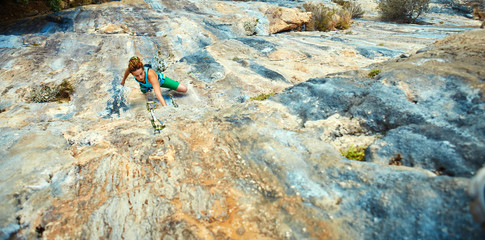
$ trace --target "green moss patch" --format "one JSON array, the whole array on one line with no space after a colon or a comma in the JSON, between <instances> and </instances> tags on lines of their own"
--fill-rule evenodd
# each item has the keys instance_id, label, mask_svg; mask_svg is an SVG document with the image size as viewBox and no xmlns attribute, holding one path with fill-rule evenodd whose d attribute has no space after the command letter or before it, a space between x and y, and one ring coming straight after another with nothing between
<instances>
[{"instance_id":1,"label":"green moss patch","mask_svg":"<svg viewBox=\"0 0 485 240\"><path fill-rule=\"evenodd\" d=\"M365 156L365 147L354 146L352 145L345 151L341 151L341 154L348 159L352 160L363 161Z\"/></svg>"},{"instance_id":2,"label":"green moss patch","mask_svg":"<svg viewBox=\"0 0 485 240\"><path fill-rule=\"evenodd\" d=\"M268 99L270 97L275 95L274 93L264 94L265 93L261 94L255 97L251 97L250 99L252 100L261 101Z\"/></svg>"}]
</instances>

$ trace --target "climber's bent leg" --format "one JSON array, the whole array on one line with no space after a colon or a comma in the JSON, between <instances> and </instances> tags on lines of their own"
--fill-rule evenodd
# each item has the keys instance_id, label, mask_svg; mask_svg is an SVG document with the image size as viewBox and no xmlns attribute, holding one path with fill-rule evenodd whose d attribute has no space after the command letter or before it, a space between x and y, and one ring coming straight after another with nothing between
<instances>
[{"instance_id":1,"label":"climber's bent leg","mask_svg":"<svg viewBox=\"0 0 485 240\"><path fill-rule=\"evenodd\" d=\"M164 82L161 86L161 87L166 88L180 92L184 93L187 91L187 87L184 85L165 76Z\"/></svg>"}]
</instances>

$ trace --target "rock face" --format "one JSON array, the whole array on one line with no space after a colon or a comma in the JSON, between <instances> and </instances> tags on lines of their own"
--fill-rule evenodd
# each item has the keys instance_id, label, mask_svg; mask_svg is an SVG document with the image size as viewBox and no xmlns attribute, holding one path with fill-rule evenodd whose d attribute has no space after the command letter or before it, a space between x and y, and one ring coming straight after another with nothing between
<instances>
[{"instance_id":1,"label":"rock face","mask_svg":"<svg viewBox=\"0 0 485 240\"><path fill-rule=\"evenodd\" d=\"M315 121L336 115L359 119L363 127L342 135L379 134L383 136L368 148L367 161L388 165L391 160L399 156L404 166L418 167L452 176L471 177L476 170L482 166L484 160L479 157L485 154L484 136L482 131L485 127L484 123L481 119L484 114L483 101L484 86L482 82L485 72L480 63L484 57L484 31L477 30L462 34L457 34L436 42L435 46L425 49L406 59L399 59L381 66L383 70L376 79L362 78L357 75L329 77L321 79L313 79L290 88L277 97L304 121ZM369 144L359 143L366 146Z\"/></svg>"},{"instance_id":2,"label":"rock face","mask_svg":"<svg viewBox=\"0 0 485 240\"><path fill-rule=\"evenodd\" d=\"M0 38L0 140L0 202L0 238L91 239L95 238L128 239L402 239L479 239L485 237L469 212L467 190L471 177L483 164L485 138L484 111L484 31L477 29L481 22L436 10L424 16L439 25L399 25L374 21L372 17L356 20L349 30L341 32L289 32L269 35L270 20L265 10L279 7L296 8L300 3L293 1L264 2L224 1L141 1L135 0L74 8L53 15L24 20L11 26L2 26ZM168 106L154 111L167 126L160 134L154 135L145 105L147 100L130 76L124 88L119 85L129 58L138 55L171 78L189 86L187 94L173 93ZM43 83L57 85L67 80L75 89L68 102L33 103L29 100L34 87ZM341 153L352 146L366 147L365 162L346 159ZM256 22L251 37L241 23ZM252 99L271 93L275 94L262 102ZM382 71L372 79L368 74L373 68Z\"/></svg>"},{"instance_id":3,"label":"rock face","mask_svg":"<svg viewBox=\"0 0 485 240\"><path fill-rule=\"evenodd\" d=\"M301 12L297 9L292 9L280 7L272 7L267 10L265 14L268 19L269 23L269 33L276 33L296 29L301 31L302 26L309 23L312 16L311 12Z\"/></svg>"}]
</instances>

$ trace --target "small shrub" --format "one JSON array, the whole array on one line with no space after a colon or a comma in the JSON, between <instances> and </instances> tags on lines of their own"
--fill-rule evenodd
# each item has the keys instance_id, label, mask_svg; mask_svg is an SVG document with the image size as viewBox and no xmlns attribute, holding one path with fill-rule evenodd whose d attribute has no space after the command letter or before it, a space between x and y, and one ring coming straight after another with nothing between
<instances>
[{"instance_id":1,"label":"small shrub","mask_svg":"<svg viewBox=\"0 0 485 240\"><path fill-rule=\"evenodd\" d=\"M68 80L64 80L61 84L52 87L46 84L42 84L36 87L31 91L30 100L33 102L41 103L46 102L70 100L70 96L74 90L72 85Z\"/></svg>"},{"instance_id":2,"label":"small shrub","mask_svg":"<svg viewBox=\"0 0 485 240\"><path fill-rule=\"evenodd\" d=\"M304 7L305 11L312 12L312 17L308 26L307 25L307 29L311 31L316 30L325 31L327 30L326 25L330 18L329 13L330 9L326 7L322 4L309 3L305 3L304 5L303 3L303 9Z\"/></svg>"},{"instance_id":3,"label":"small shrub","mask_svg":"<svg viewBox=\"0 0 485 240\"><path fill-rule=\"evenodd\" d=\"M369 72L368 76L371 78L372 78L376 77L379 73L380 75L381 70L377 69L373 69Z\"/></svg>"},{"instance_id":4,"label":"small shrub","mask_svg":"<svg viewBox=\"0 0 485 240\"><path fill-rule=\"evenodd\" d=\"M351 14L351 18L361 18L364 14L366 12L362 9L361 5L353 1L339 0L333 0L331 1L339 5L343 8L347 10Z\"/></svg>"},{"instance_id":5,"label":"small shrub","mask_svg":"<svg viewBox=\"0 0 485 240\"><path fill-rule=\"evenodd\" d=\"M345 8L349 6L350 4L350 2L345 0L332 0L332 2L337 4Z\"/></svg>"},{"instance_id":6,"label":"small shrub","mask_svg":"<svg viewBox=\"0 0 485 240\"><path fill-rule=\"evenodd\" d=\"M37 103L48 102L53 101L55 98L55 94L52 88L46 85L42 85L33 89L31 93L30 100L33 102L39 102Z\"/></svg>"},{"instance_id":7,"label":"small shrub","mask_svg":"<svg viewBox=\"0 0 485 240\"><path fill-rule=\"evenodd\" d=\"M393 21L401 23L415 23L417 19L424 11L428 10L429 6L430 0L380 0L378 5L378 9L381 15L381 19L385 21Z\"/></svg>"},{"instance_id":8,"label":"small shrub","mask_svg":"<svg viewBox=\"0 0 485 240\"><path fill-rule=\"evenodd\" d=\"M365 12L359 4L355 2L351 2L350 6L346 9L351 13L352 17L353 18L362 18L365 13Z\"/></svg>"},{"instance_id":9,"label":"small shrub","mask_svg":"<svg viewBox=\"0 0 485 240\"><path fill-rule=\"evenodd\" d=\"M243 24L244 29L246 37L247 36L251 36L256 34L256 27L258 23L258 19L254 20L256 21L245 21Z\"/></svg>"},{"instance_id":10,"label":"small shrub","mask_svg":"<svg viewBox=\"0 0 485 240\"><path fill-rule=\"evenodd\" d=\"M276 95L273 93L265 94L263 93L255 97L251 97L250 99L252 100L261 101L268 99L270 97Z\"/></svg>"},{"instance_id":11,"label":"small shrub","mask_svg":"<svg viewBox=\"0 0 485 240\"><path fill-rule=\"evenodd\" d=\"M400 166L402 165L402 161L403 157L402 157L401 153L399 153L389 161L389 165L393 165Z\"/></svg>"},{"instance_id":12,"label":"small shrub","mask_svg":"<svg viewBox=\"0 0 485 240\"><path fill-rule=\"evenodd\" d=\"M65 78L61 84L57 86L57 100L65 99L69 101L70 99L70 95L73 93L74 89L71 83L66 79Z\"/></svg>"},{"instance_id":13,"label":"small shrub","mask_svg":"<svg viewBox=\"0 0 485 240\"><path fill-rule=\"evenodd\" d=\"M363 161L365 156L365 148L363 147L355 146L351 145L347 150L348 151L341 151L342 155L348 159L352 160Z\"/></svg>"},{"instance_id":14,"label":"small shrub","mask_svg":"<svg viewBox=\"0 0 485 240\"><path fill-rule=\"evenodd\" d=\"M61 6L62 0L49 0L49 4L51 8L52 11L57 12L61 10Z\"/></svg>"},{"instance_id":15,"label":"small shrub","mask_svg":"<svg viewBox=\"0 0 485 240\"><path fill-rule=\"evenodd\" d=\"M307 29L311 31L315 30L322 31L344 30L349 28L351 24L351 15L349 11L344 9L339 10L333 9L327 7L322 3L312 3L314 2L302 4L305 11L312 12L312 18L309 25Z\"/></svg>"},{"instance_id":16,"label":"small shrub","mask_svg":"<svg viewBox=\"0 0 485 240\"><path fill-rule=\"evenodd\" d=\"M332 19L335 24L335 27L333 28L340 30L344 30L349 28L351 24L351 13L346 10L339 10L338 13L332 16Z\"/></svg>"}]
</instances>

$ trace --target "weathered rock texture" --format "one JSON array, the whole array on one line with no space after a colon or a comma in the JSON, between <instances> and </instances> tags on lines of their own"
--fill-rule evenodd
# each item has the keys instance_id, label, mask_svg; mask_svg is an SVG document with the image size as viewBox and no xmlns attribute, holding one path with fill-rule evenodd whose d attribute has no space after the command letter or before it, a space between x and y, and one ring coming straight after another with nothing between
<instances>
[{"instance_id":1,"label":"weathered rock texture","mask_svg":"<svg viewBox=\"0 0 485 240\"><path fill-rule=\"evenodd\" d=\"M289 32L269 35L270 21L265 15L267 9L275 7L295 8L299 3L292 1L265 2L217 1L142 1L135 0L75 8L52 15L28 19L11 26L2 26L0 38L0 140L0 238L91 239L220 239L482 239L484 235L469 213L466 189L474 172L483 165L485 136L483 87L484 73L484 30L478 30L479 21L435 11L424 16L440 23L436 25L399 25L367 19L356 20L349 30L341 32ZM154 112L168 126L158 135L154 135L145 106L146 100L135 81L129 79L123 88L119 84L129 58L138 55L168 76L189 86L188 94L172 94L179 107L169 106ZM32 103L28 100L33 88L42 83L60 84L65 79L76 89L69 102ZM367 146L365 162L348 160L340 154L351 146ZM254 35L249 37L241 23L258 19ZM263 102L250 98L269 93L276 94ZM374 67L383 71L374 79L367 75Z\"/></svg>"},{"instance_id":2,"label":"weathered rock texture","mask_svg":"<svg viewBox=\"0 0 485 240\"><path fill-rule=\"evenodd\" d=\"M293 9L280 7L272 7L267 10L265 14L269 21L269 33L276 33L296 29L301 30L304 25L309 23L312 16L311 12L302 12L297 9Z\"/></svg>"}]
</instances>

